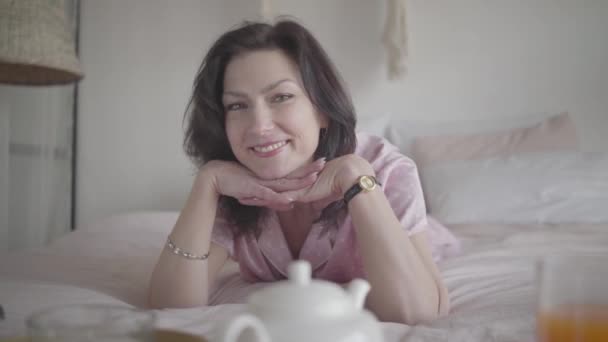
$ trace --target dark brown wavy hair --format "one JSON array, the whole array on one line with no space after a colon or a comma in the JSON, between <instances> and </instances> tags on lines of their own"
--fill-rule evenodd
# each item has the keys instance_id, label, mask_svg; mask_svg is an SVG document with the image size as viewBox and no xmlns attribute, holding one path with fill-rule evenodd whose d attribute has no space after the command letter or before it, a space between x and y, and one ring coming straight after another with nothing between
<instances>
[{"instance_id":1,"label":"dark brown wavy hair","mask_svg":"<svg viewBox=\"0 0 608 342\"><path fill-rule=\"evenodd\" d=\"M320 140L314 155L315 159L325 157L328 161L337 157L354 152L356 145L355 127L356 119L354 107L339 74L327 55L318 42L308 30L293 20L283 19L273 25L259 22L245 22L238 27L223 34L212 46L206 55L195 77L192 94L184 118L187 122L184 141L185 152L198 167L210 160L238 161L230 148L225 128L225 114L222 102L224 75L226 67L233 57L257 50L279 50L286 54L297 66L306 92L316 110L328 119L328 126L320 135ZM221 195L219 204L224 216L242 233L250 232L259 233L259 222L266 212L263 208L243 205L234 198ZM336 219L343 206L339 200L324 209L319 220L330 221Z\"/></svg>"}]
</instances>

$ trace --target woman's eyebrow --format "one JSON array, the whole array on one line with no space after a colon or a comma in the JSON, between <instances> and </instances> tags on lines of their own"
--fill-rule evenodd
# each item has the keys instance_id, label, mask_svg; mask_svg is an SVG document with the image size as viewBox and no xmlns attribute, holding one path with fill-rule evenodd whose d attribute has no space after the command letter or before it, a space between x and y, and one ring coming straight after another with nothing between
<instances>
[{"instance_id":1,"label":"woman's eyebrow","mask_svg":"<svg viewBox=\"0 0 608 342\"><path fill-rule=\"evenodd\" d=\"M262 91L264 93L268 92L275 88L279 85L283 83L288 82L295 83L293 80L289 79L282 79L280 80L275 82L263 88Z\"/></svg>"},{"instance_id":2,"label":"woman's eyebrow","mask_svg":"<svg viewBox=\"0 0 608 342\"><path fill-rule=\"evenodd\" d=\"M281 79L281 80L274 82L269 85L262 88L262 93L266 93L272 90L281 84L286 82L290 82L296 84L296 82L290 79ZM231 95L237 97L247 97L247 94L241 92L229 90L227 90L222 94L227 95Z\"/></svg>"},{"instance_id":3,"label":"woman's eyebrow","mask_svg":"<svg viewBox=\"0 0 608 342\"><path fill-rule=\"evenodd\" d=\"M229 95L237 97L245 97L246 99L247 95L244 93L243 93L235 91L224 91L223 93L224 97L225 95Z\"/></svg>"}]
</instances>

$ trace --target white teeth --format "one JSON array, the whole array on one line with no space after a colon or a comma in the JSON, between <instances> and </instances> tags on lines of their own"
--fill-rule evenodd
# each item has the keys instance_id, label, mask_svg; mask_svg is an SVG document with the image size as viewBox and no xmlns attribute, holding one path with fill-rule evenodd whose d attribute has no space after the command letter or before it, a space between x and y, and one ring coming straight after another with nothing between
<instances>
[{"instance_id":1,"label":"white teeth","mask_svg":"<svg viewBox=\"0 0 608 342\"><path fill-rule=\"evenodd\" d=\"M279 148L287 144L287 141L281 141L283 142L278 142L274 144L266 146L260 147L253 147L254 150L258 152L265 153L270 152Z\"/></svg>"}]
</instances>

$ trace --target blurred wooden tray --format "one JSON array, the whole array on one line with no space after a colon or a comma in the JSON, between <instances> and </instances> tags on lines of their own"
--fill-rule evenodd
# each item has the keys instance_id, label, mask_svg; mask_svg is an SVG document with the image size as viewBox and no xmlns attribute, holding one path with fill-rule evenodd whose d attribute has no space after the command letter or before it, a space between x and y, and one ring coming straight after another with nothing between
<instances>
[{"instance_id":1,"label":"blurred wooden tray","mask_svg":"<svg viewBox=\"0 0 608 342\"><path fill-rule=\"evenodd\" d=\"M155 333L155 341L160 342L208 342L208 340L203 337L176 331L163 329L158 329ZM10 338L0 338L0 342L28 342L30 341L29 337L14 337Z\"/></svg>"}]
</instances>

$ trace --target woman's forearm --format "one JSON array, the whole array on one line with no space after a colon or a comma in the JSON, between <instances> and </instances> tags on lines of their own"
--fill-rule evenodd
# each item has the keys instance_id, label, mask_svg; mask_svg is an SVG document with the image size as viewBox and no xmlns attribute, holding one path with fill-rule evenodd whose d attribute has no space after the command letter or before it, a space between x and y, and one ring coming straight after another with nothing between
<instances>
[{"instance_id":1,"label":"woman's forearm","mask_svg":"<svg viewBox=\"0 0 608 342\"><path fill-rule=\"evenodd\" d=\"M439 295L438 286L406 233L396 218L386 198L380 189L371 192L358 195L349 202L349 211L356 231L364 267L372 288L368 298L368 306L378 315L381 320L412 324L433 320L439 313Z\"/></svg>"},{"instance_id":2,"label":"woman's forearm","mask_svg":"<svg viewBox=\"0 0 608 342\"><path fill-rule=\"evenodd\" d=\"M430 321L439 316L439 304L442 284L433 277L433 273L422 258L420 254L397 219L385 195L379 188L368 193L362 193L354 197L349 203L349 211L355 227L365 271L371 284L371 289L367 302L368 306L381 320L412 324Z\"/></svg>"},{"instance_id":3,"label":"woman's forearm","mask_svg":"<svg viewBox=\"0 0 608 342\"><path fill-rule=\"evenodd\" d=\"M207 304L210 281L209 275L214 275L227 258L226 252L219 248L214 248L210 251L212 229L216 215L218 196L209 180L209 177L199 174L193 185L189 198L170 234L172 242L181 249L197 255L202 255L211 252L207 260L191 260L175 254L164 247L151 278L148 296L149 305L155 308L200 306Z\"/></svg>"}]
</instances>

